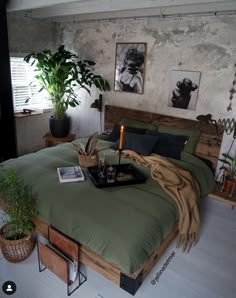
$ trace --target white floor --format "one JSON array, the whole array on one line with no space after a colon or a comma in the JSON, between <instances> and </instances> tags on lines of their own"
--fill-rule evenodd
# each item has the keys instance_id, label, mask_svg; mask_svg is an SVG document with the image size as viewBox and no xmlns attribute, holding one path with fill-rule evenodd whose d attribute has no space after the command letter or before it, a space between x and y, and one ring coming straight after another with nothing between
<instances>
[{"instance_id":1,"label":"white floor","mask_svg":"<svg viewBox=\"0 0 236 298\"><path fill-rule=\"evenodd\" d=\"M214 298L236 298L236 240L235 236L236 230L236 209L232 210L231 207L220 202L210 199L205 199L201 205L201 235L200 240L196 246L187 254L175 248L174 241L171 246L165 253L159 262L146 279L134 297L141 298ZM50 272L46 270L40 274L38 271L37 254L36 249L33 254L24 262L19 264L12 264L0 257L0 297L7 297L2 291L1 287L4 282L8 280L14 281L17 286L17 292L11 297L22 298L65 298L67 297L65 284ZM87 274L88 280L80 289L73 293L71 297L94 298L94 297L115 298L130 298L132 296L111 282L87 267L82 267ZM151 281L160 270L167 259L174 250L175 255L155 285L151 285Z\"/></svg>"}]
</instances>

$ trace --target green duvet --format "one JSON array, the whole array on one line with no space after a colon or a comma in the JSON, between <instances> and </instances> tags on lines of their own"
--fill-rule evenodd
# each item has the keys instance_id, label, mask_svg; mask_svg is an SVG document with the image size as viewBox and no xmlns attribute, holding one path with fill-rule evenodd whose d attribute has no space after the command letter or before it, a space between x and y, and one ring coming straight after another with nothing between
<instances>
[{"instance_id":1,"label":"green duvet","mask_svg":"<svg viewBox=\"0 0 236 298\"><path fill-rule=\"evenodd\" d=\"M73 145L70 142L53 147L44 149L40 151L10 160L3 163L4 167L14 167L24 179L25 183L32 186L38 197L38 207L39 217L76 241L86 246L106 260L118 266L124 273L131 274L140 268L145 262L150 254L156 249L160 242L171 230L178 219L178 211L175 202L161 188L158 184L150 178L143 184L105 188L101 189L96 188L88 176L85 182L77 183L59 183L57 171L57 167L69 166L78 164L78 157ZM181 161L170 159L174 163L191 172L198 182L201 190L201 197L205 196L214 188L214 178L211 171L205 163L191 154L182 152ZM118 159L113 150L109 149L100 152L100 154L106 154L108 159L117 164ZM122 158L121 163L131 162L148 176L150 172L149 168L140 167L133 161ZM111 143L99 139L99 148L109 148ZM83 139L74 142L84 141Z\"/></svg>"}]
</instances>

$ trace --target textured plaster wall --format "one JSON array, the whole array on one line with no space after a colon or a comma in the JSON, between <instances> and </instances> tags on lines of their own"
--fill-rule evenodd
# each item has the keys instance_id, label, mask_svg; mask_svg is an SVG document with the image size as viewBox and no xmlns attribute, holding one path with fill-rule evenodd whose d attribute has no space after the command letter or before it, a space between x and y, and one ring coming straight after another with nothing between
<instances>
[{"instance_id":1,"label":"textured plaster wall","mask_svg":"<svg viewBox=\"0 0 236 298\"><path fill-rule=\"evenodd\" d=\"M8 33L10 56L24 57L27 54L33 51L39 51L47 47L53 49L57 46L57 27L55 24L32 20L28 18L14 15L8 15ZM41 149L44 145L43 140L43 135L49 130L48 125L48 119L49 115L47 112L46 114L21 118L15 118L16 127L17 149L18 155L21 155Z\"/></svg>"},{"instance_id":2,"label":"textured plaster wall","mask_svg":"<svg viewBox=\"0 0 236 298\"><path fill-rule=\"evenodd\" d=\"M195 17L171 18L163 18L123 19L110 21L106 20L102 21L60 24L59 33L60 42L65 43L70 49L75 51L83 58L94 59L97 63L97 68L110 82L114 91L114 78L115 48L117 42L147 42L147 54L144 93L143 95L112 91L104 95L105 103L120 106L194 119L200 114L211 113L215 119L226 117L236 117L236 95L233 104L233 110L228 113L226 109L228 105L229 91L232 85L236 55L236 16L197 16ZM200 71L201 75L196 111L177 109L167 106L170 89L170 73L172 69ZM80 107L73 111L73 116L77 120L74 129L79 135L85 135L97 129L99 123L98 116L88 107L94 98L83 99Z\"/></svg>"},{"instance_id":3,"label":"textured plaster wall","mask_svg":"<svg viewBox=\"0 0 236 298\"><path fill-rule=\"evenodd\" d=\"M110 104L193 119L200 114L211 113L215 119L236 117L236 95L233 101L233 109L230 113L225 110L228 105L229 91L232 85L236 52L236 16L216 16L173 18L155 18L108 20L103 21L63 23L58 25L47 22L38 21L11 15L8 19L10 52L14 55L23 56L32 51L36 51L46 47L53 49L59 44L63 43L71 50L79 54L83 58L95 60L97 64L97 71L105 76L110 81L113 91L114 85L115 46L117 42L147 42L147 54L144 91L144 95L112 91L104 94L104 100L106 104ZM170 92L170 69L201 71L201 76L196 111L176 109L167 106L168 97ZM91 97L83 91L79 93L82 102L79 107L69 110L69 114L73 117L72 131L79 136L87 136L96 130L100 131L100 122L99 113L94 109L90 109L90 104L97 98L99 93L93 89ZM42 134L47 129L48 113L38 118L33 122L25 119L16 120L18 149L21 154L38 149L42 147ZM226 151L231 140L231 136L226 136L221 150Z\"/></svg>"},{"instance_id":4,"label":"textured plaster wall","mask_svg":"<svg viewBox=\"0 0 236 298\"><path fill-rule=\"evenodd\" d=\"M55 49L57 45L57 25L54 23L44 21L32 20L31 18L14 15L8 15L7 19L8 21L8 31L9 47L10 53L15 55L25 57L23 56L34 51L39 51L46 47L51 49Z\"/></svg>"}]
</instances>

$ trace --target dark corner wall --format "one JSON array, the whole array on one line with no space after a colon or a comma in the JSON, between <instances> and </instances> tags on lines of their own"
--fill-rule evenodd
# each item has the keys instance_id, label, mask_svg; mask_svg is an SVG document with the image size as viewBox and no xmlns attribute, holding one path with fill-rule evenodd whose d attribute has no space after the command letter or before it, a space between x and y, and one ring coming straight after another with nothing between
<instances>
[{"instance_id":1,"label":"dark corner wall","mask_svg":"<svg viewBox=\"0 0 236 298\"><path fill-rule=\"evenodd\" d=\"M15 125L13 105L12 92L11 84L10 65L9 51L8 42L7 19L6 18L6 0L0 0L0 63L0 80L1 84L0 93L0 136L1 140L0 145L0 161L1 161L16 157L16 144Z\"/></svg>"}]
</instances>

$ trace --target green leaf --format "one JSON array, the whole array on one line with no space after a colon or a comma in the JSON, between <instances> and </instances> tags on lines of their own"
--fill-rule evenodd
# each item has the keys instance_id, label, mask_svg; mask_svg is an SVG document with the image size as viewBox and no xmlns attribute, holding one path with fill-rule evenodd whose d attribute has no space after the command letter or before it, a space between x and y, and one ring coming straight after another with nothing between
<instances>
[{"instance_id":1,"label":"green leaf","mask_svg":"<svg viewBox=\"0 0 236 298\"><path fill-rule=\"evenodd\" d=\"M221 159L218 160L220 161L231 166L231 163L229 161Z\"/></svg>"},{"instance_id":2,"label":"green leaf","mask_svg":"<svg viewBox=\"0 0 236 298\"><path fill-rule=\"evenodd\" d=\"M233 156L232 158L229 154L223 153L222 155L227 159L229 159L233 161Z\"/></svg>"}]
</instances>

